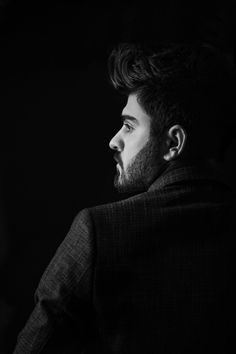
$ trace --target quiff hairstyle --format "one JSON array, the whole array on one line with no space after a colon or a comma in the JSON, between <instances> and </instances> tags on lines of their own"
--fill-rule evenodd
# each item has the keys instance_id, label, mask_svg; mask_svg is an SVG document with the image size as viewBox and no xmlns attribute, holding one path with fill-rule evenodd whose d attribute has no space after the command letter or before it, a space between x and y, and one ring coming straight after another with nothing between
<instances>
[{"instance_id":1,"label":"quiff hairstyle","mask_svg":"<svg viewBox=\"0 0 236 354\"><path fill-rule=\"evenodd\" d=\"M121 43L111 52L108 63L110 79L115 89L126 95L135 93L140 104L145 111L152 119L152 134L160 139L168 128L175 124L179 124L187 131L188 151L192 157L201 158L212 158L222 159L232 139L232 128L235 117L235 76L234 69L226 55L216 48L207 44L191 44L173 43L167 44L145 43Z\"/></svg>"}]
</instances>

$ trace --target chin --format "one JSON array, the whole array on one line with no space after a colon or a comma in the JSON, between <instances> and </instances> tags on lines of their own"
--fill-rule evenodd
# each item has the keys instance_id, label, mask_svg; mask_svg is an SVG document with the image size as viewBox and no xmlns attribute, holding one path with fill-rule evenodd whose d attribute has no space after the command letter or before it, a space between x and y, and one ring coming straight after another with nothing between
<instances>
[{"instance_id":1,"label":"chin","mask_svg":"<svg viewBox=\"0 0 236 354\"><path fill-rule=\"evenodd\" d=\"M123 181L121 181L119 177L120 176L116 177L115 176L114 185L118 193L123 194L127 193L131 194L143 192L147 190L147 189L143 182L139 181L131 181L127 180Z\"/></svg>"}]
</instances>

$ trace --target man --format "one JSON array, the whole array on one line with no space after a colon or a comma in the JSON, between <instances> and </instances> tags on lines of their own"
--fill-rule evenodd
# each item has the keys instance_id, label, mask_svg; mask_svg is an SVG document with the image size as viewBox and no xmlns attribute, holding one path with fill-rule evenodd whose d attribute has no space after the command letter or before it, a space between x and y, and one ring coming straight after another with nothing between
<instances>
[{"instance_id":1,"label":"man","mask_svg":"<svg viewBox=\"0 0 236 354\"><path fill-rule=\"evenodd\" d=\"M232 206L232 193L216 176L211 164L224 156L231 134L229 129L232 116L233 82L227 63L218 51L206 45L188 45L174 44L165 46L122 44L112 52L109 62L111 80L115 88L127 95L127 103L122 112L122 126L110 142L110 148L115 151L116 168L115 185L120 192L129 192L135 195L121 201L82 210L75 219L68 234L42 277L36 292L36 306L25 327L20 334L14 353L37 353L46 351L51 339L59 340L56 330L67 319L72 317L78 352L84 353L177 353L232 353L233 331L232 306L233 302L231 257L234 251L229 225L229 217ZM64 352L57 348L56 353L72 353L71 344L68 340ZM52 345L49 352L54 353Z\"/></svg>"}]
</instances>

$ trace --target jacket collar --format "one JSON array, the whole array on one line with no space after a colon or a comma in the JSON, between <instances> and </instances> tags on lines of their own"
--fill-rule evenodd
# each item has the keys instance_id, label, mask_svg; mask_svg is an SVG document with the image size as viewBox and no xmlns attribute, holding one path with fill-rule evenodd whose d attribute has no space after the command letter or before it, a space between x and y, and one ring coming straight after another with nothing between
<instances>
[{"instance_id":1,"label":"jacket collar","mask_svg":"<svg viewBox=\"0 0 236 354\"><path fill-rule=\"evenodd\" d=\"M219 182L220 178L216 171L209 165L205 163L197 161L192 161L188 162L184 161L172 161L169 165L165 170L151 185L148 190L149 191L159 190L167 185L174 184L180 182L194 180L215 180Z\"/></svg>"}]
</instances>

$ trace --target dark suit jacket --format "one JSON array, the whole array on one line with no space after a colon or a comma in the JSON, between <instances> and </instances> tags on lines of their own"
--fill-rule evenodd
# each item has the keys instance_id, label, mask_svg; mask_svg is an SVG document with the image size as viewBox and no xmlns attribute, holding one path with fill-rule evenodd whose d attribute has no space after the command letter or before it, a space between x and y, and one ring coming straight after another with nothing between
<instances>
[{"instance_id":1,"label":"dark suit jacket","mask_svg":"<svg viewBox=\"0 0 236 354\"><path fill-rule=\"evenodd\" d=\"M232 353L230 346L233 341L234 305L232 258L234 251L234 242L229 227L229 217L232 206L232 192L207 171L201 167L175 163L152 184L148 191L121 201L82 210L76 217L68 234L42 277L36 292L36 306L20 336L14 353L38 353L45 350L57 328L67 317L72 319L70 325L62 327L60 335L54 336L54 344L64 336L67 327L73 331L76 353L158 353L162 354L201 353ZM72 353L72 342L68 340L64 350L58 348L55 353ZM48 353L54 353L52 346Z\"/></svg>"}]
</instances>

